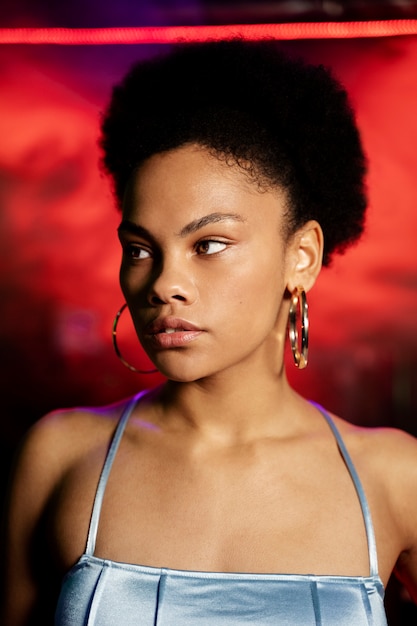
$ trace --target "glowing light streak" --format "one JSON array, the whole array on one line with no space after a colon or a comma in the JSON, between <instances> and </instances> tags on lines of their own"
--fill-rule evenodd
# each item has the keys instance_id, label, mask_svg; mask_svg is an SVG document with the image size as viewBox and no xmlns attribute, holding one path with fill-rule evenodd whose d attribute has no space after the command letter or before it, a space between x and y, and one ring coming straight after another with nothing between
<instances>
[{"instance_id":1,"label":"glowing light streak","mask_svg":"<svg viewBox=\"0 0 417 626\"><path fill-rule=\"evenodd\" d=\"M0 28L0 44L37 44L82 45L132 44L168 44L184 42L198 42L210 39L215 40L239 37L252 40L271 38L279 40L359 38L413 35L417 34L417 19L406 19L402 20L389 20L346 22L314 22L266 24L220 25L211 26L127 27L95 28Z\"/></svg>"}]
</instances>

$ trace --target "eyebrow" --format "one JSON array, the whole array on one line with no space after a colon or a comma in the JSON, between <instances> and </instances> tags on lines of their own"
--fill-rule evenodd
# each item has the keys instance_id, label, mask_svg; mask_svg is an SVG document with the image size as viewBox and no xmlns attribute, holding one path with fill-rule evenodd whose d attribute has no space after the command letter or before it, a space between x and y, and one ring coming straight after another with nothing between
<instances>
[{"instance_id":1,"label":"eyebrow","mask_svg":"<svg viewBox=\"0 0 417 626\"><path fill-rule=\"evenodd\" d=\"M199 218L195 219L181 229L177 235L180 237L185 237L188 235L196 232L207 225L217 223L229 221L244 222L244 218L240 214L215 212ZM143 227L128 220L123 220L118 228L118 232L126 231L149 240L154 241L154 238L148 230Z\"/></svg>"},{"instance_id":2,"label":"eyebrow","mask_svg":"<svg viewBox=\"0 0 417 626\"><path fill-rule=\"evenodd\" d=\"M238 214L230 213L225 213L215 212L197 219L184 226L178 234L180 237L184 237L197 231L209 224L218 223L228 221L233 221L244 222L243 217Z\"/></svg>"},{"instance_id":3,"label":"eyebrow","mask_svg":"<svg viewBox=\"0 0 417 626\"><path fill-rule=\"evenodd\" d=\"M154 243L155 242L154 238L148 230L141 226L129 220L123 220L120 224L117 229L118 234L125 232L144 238Z\"/></svg>"}]
</instances>

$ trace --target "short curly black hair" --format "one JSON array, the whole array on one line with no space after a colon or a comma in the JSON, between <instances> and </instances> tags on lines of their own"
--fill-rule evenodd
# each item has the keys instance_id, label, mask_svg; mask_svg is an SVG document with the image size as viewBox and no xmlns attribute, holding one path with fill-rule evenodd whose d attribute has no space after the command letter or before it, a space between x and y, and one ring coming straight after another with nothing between
<instances>
[{"instance_id":1,"label":"short curly black hair","mask_svg":"<svg viewBox=\"0 0 417 626\"><path fill-rule=\"evenodd\" d=\"M103 116L101 141L104 167L113 179L116 198L121 208L126 185L135 169L149 156L190 143L198 143L226 161L239 164L262 185L286 188L289 201L287 220L289 235L310 219L316 219L323 229L325 243L323 263L328 266L332 252L342 252L362 235L367 202L365 181L366 160L354 114L345 90L328 69L288 57L272 41L254 42L234 40L178 45L172 52L135 64L120 84L114 87L110 103Z\"/></svg>"}]
</instances>

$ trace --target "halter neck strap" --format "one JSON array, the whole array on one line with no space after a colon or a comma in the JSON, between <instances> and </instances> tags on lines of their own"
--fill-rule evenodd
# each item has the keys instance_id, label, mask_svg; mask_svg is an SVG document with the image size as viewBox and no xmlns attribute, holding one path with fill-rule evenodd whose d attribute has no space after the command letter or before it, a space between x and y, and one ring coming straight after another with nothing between
<instances>
[{"instance_id":1,"label":"halter neck strap","mask_svg":"<svg viewBox=\"0 0 417 626\"><path fill-rule=\"evenodd\" d=\"M95 496L89 528L85 553L89 556L94 556L98 527L101 510L105 491L108 479L114 459L116 455L121 439L130 416L138 401L147 391L141 391L132 398L126 405L122 413L113 436L104 462L97 488Z\"/></svg>"},{"instance_id":2,"label":"halter neck strap","mask_svg":"<svg viewBox=\"0 0 417 626\"><path fill-rule=\"evenodd\" d=\"M369 507L365 493L362 484L345 445L339 431L331 417L324 408L315 402L311 402L320 412L326 420L333 433L337 443L338 448L351 477L357 493L361 508L367 537L370 572L370 576L378 576L378 565L375 535Z\"/></svg>"}]
</instances>

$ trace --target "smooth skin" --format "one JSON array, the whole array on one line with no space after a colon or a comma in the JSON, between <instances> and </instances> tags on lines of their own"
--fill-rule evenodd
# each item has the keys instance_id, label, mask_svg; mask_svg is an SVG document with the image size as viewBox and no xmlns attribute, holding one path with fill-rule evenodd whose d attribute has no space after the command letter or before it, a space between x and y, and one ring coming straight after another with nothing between
<instances>
[{"instance_id":1,"label":"smooth skin","mask_svg":"<svg viewBox=\"0 0 417 626\"><path fill-rule=\"evenodd\" d=\"M148 393L131 416L110 476L100 521L95 555L118 561L189 570L369 575L368 550L358 498L328 426L318 410L292 390L287 381L283 363L290 292L298 285L311 289L321 269L323 237L319 224L311 220L289 238L286 234L286 194L280 189L263 188L238 166L227 164L196 144L152 156L138 169L127 191L119 234L123 250L120 282L142 344L168 382ZM84 552L95 489L109 441L123 407L124 401L106 408L59 411L43 418L28 433L16 463L7 520L4 623L12 626L51 622L62 577ZM385 585L394 567L417 602L417 444L413 437L393 429L361 429L334 417L366 490L376 533L380 575ZM174 319L193 329L155 336L155 323L165 325Z\"/></svg>"}]
</instances>

